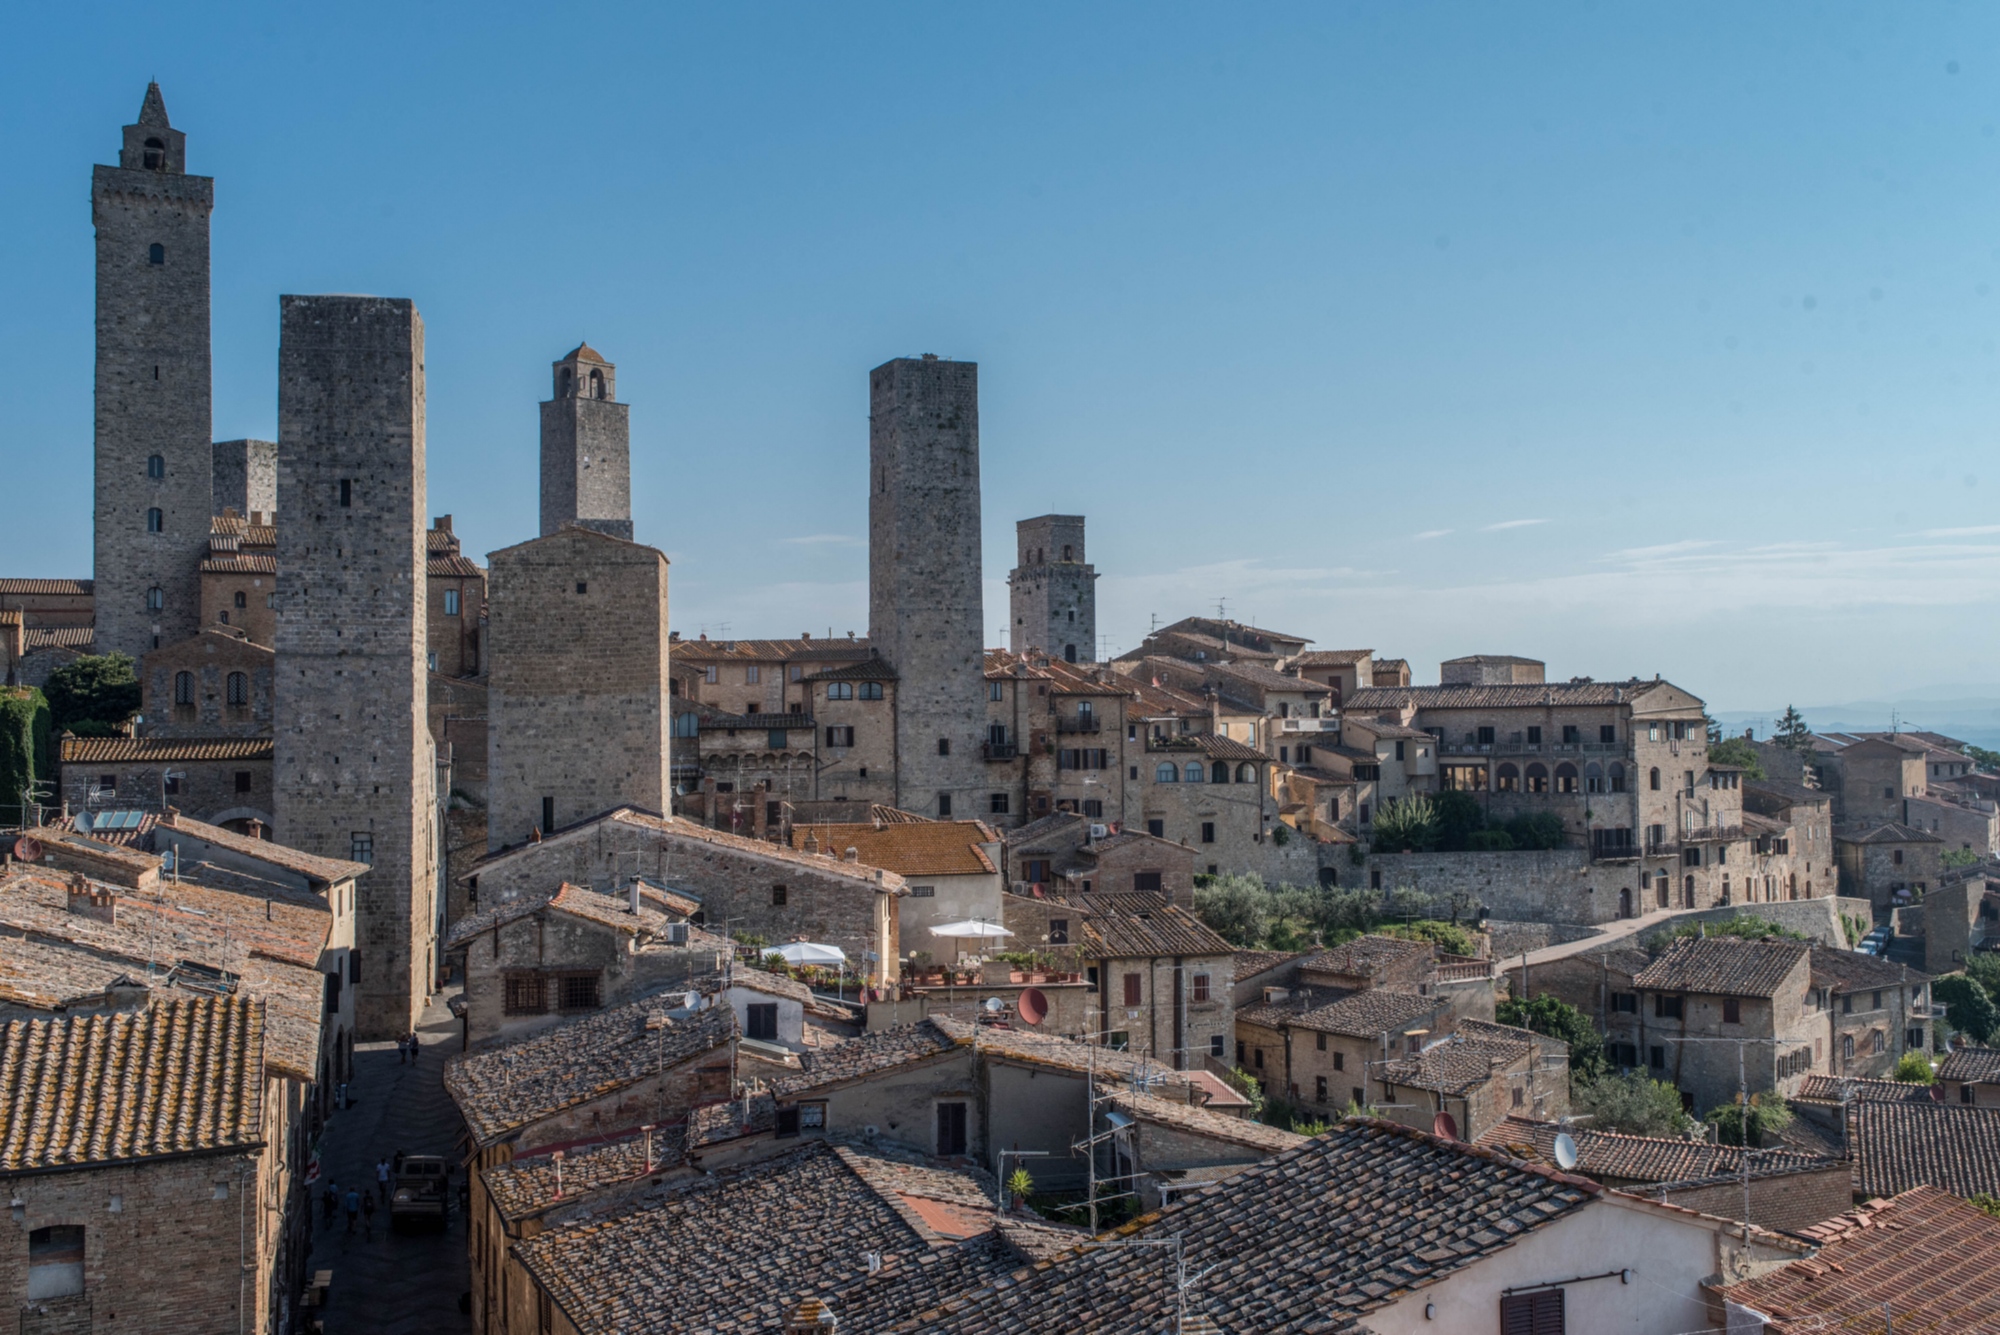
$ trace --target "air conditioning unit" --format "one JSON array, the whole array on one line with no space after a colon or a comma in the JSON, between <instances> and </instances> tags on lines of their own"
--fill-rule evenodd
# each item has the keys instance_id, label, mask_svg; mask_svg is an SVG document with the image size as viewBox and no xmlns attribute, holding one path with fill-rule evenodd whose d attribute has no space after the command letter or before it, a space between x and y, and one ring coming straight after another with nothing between
<instances>
[{"instance_id":1,"label":"air conditioning unit","mask_svg":"<svg viewBox=\"0 0 2000 1335\"><path fill-rule=\"evenodd\" d=\"M666 933L666 941L672 945L686 945L689 940L689 924L682 922L667 924Z\"/></svg>"},{"instance_id":2,"label":"air conditioning unit","mask_svg":"<svg viewBox=\"0 0 2000 1335\"><path fill-rule=\"evenodd\" d=\"M1110 832L1108 825L1100 823L1089 825L1089 835L1092 840L1107 838Z\"/></svg>"}]
</instances>

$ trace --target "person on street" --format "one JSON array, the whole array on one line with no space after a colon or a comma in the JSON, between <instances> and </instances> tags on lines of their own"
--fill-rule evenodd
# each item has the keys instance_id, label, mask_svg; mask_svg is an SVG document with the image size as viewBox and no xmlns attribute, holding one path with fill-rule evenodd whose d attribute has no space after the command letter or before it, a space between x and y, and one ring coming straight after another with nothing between
<instances>
[{"instance_id":1,"label":"person on street","mask_svg":"<svg viewBox=\"0 0 2000 1335\"><path fill-rule=\"evenodd\" d=\"M346 1233L351 1235L355 1231L355 1227L360 1210L362 1197L358 1189L350 1188L346 1194L345 1202L346 1220Z\"/></svg>"},{"instance_id":2,"label":"person on street","mask_svg":"<svg viewBox=\"0 0 2000 1335\"><path fill-rule=\"evenodd\" d=\"M339 1203L339 1190L337 1184L330 1180L322 1192L322 1202L323 1220L330 1225L334 1220L338 1211Z\"/></svg>"},{"instance_id":3,"label":"person on street","mask_svg":"<svg viewBox=\"0 0 2000 1335\"><path fill-rule=\"evenodd\" d=\"M364 1239L372 1242L372 1222L376 1209L373 1197L363 1196L361 1204L364 1229Z\"/></svg>"},{"instance_id":4,"label":"person on street","mask_svg":"<svg viewBox=\"0 0 2000 1335\"><path fill-rule=\"evenodd\" d=\"M377 1189L381 1200L385 1205L389 1200L390 1179L391 1175L389 1161L385 1158L378 1160L375 1170L377 1182Z\"/></svg>"}]
</instances>

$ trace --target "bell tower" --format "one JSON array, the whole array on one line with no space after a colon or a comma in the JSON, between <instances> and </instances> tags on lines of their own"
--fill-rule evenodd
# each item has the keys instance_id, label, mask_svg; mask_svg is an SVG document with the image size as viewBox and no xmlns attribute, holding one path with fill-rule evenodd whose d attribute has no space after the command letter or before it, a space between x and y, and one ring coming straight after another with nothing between
<instances>
[{"instance_id":1,"label":"bell tower","mask_svg":"<svg viewBox=\"0 0 2000 1335\"><path fill-rule=\"evenodd\" d=\"M584 343L553 364L553 398L541 405L541 534L546 537L574 524L629 541L633 538L630 498L629 406L615 399L615 367Z\"/></svg>"}]
</instances>

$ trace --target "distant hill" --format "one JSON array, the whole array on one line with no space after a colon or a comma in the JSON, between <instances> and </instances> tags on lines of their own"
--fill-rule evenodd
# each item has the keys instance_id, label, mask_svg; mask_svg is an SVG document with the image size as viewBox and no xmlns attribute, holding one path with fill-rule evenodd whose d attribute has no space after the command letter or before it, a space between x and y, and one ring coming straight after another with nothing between
<instances>
[{"instance_id":1,"label":"distant hill","mask_svg":"<svg viewBox=\"0 0 2000 1335\"><path fill-rule=\"evenodd\" d=\"M1921 730L1939 732L1988 749L2000 750L2000 694L1989 694L1992 688L1959 686L1918 689L1889 699L1862 701L1831 705L1797 706L1815 732L1852 731ZM1751 727L1759 739L1769 737L1784 706L1761 710L1717 710L1712 715L1727 733L1739 735Z\"/></svg>"}]
</instances>

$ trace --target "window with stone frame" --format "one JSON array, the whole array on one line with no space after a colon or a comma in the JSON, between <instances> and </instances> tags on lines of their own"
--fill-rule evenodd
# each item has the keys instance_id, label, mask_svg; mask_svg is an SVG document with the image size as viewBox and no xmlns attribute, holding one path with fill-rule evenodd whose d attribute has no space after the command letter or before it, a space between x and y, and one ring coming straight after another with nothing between
<instances>
[{"instance_id":1,"label":"window with stone frame","mask_svg":"<svg viewBox=\"0 0 2000 1335\"><path fill-rule=\"evenodd\" d=\"M601 1008L601 978L597 972L564 974L559 977L559 1008L564 1014L595 1010Z\"/></svg>"},{"instance_id":2,"label":"window with stone frame","mask_svg":"<svg viewBox=\"0 0 2000 1335\"><path fill-rule=\"evenodd\" d=\"M1211 999L1211 975L1202 971L1190 975L1189 1000L1194 1003L1205 1003Z\"/></svg>"},{"instance_id":3,"label":"window with stone frame","mask_svg":"<svg viewBox=\"0 0 2000 1335\"><path fill-rule=\"evenodd\" d=\"M542 1014L547 1011L547 979L537 972L510 972L504 978L505 992L503 1010L506 1015Z\"/></svg>"}]
</instances>

